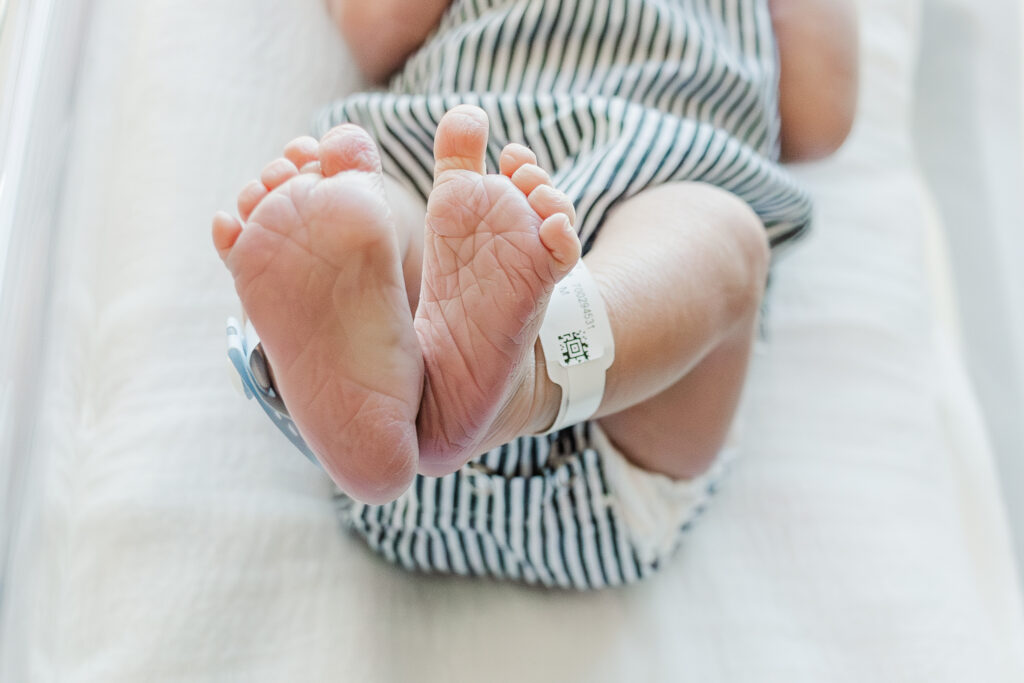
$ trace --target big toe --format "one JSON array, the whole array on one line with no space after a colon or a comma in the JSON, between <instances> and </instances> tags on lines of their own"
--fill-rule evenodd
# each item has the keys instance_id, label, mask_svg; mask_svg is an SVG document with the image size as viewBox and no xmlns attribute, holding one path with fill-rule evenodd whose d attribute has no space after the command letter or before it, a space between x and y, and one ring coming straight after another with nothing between
<instances>
[{"instance_id":1,"label":"big toe","mask_svg":"<svg viewBox=\"0 0 1024 683\"><path fill-rule=\"evenodd\" d=\"M435 161L435 179L439 179L443 173L455 170L464 170L482 174L486 172L485 156L488 137L488 119L486 113L480 108L469 105L458 105L445 114L439 124L434 143Z\"/></svg>"},{"instance_id":2,"label":"big toe","mask_svg":"<svg viewBox=\"0 0 1024 683\"><path fill-rule=\"evenodd\" d=\"M334 127L324 135L319 144L319 159L322 174L327 178L344 171L354 170L372 173L381 173L381 160L376 144L365 130L352 124L344 124Z\"/></svg>"}]
</instances>

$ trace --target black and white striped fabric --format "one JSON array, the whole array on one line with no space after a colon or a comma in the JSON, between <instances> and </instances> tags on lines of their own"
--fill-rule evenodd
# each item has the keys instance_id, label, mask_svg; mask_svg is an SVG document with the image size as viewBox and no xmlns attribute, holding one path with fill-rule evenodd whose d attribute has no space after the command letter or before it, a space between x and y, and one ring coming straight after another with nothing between
<instances>
[{"instance_id":1,"label":"black and white striped fabric","mask_svg":"<svg viewBox=\"0 0 1024 683\"><path fill-rule=\"evenodd\" d=\"M386 91L356 94L328 106L315 121L317 135L346 120L369 130L380 146L385 172L425 198L432 187L433 137L442 114L458 103L472 103L486 110L491 123L488 163L495 169L501 149L511 141L527 145L575 205L584 252L591 247L611 206L652 186L684 180L712 183L742 197L761 217L774 250L797 237L809 226L810 199L778 166L777 58L767 0L455 0L435 32L392 80ZM608 480L586 423L546 437L523 437L477 459L458 472L439 479L420 478L399 500L385 506L366 506L338 494L339 515L386 558L410 569L508 578L551 586L594 588L631 583L651 573L662 559L637 551L634 534L616 504L618 482Z\"/></svg>"},{"instance_id":2,"label":"black and white striped fabric","mask_svg":"<svg viewBox=\"0 0 1024 683\"><path fill-rule=\"evenodd\" d=\"M591 423L583 423L546 437L522 438L487 453L451 475L439 478L417 477L414 486L393 503L379 506L361 504L338 491L335 498L341 521L365 537L371 547L389 560L411 570L511 579L551 587L589 589L621 585L638 581L654 572L676 543L655 553L636 543L636 530L623 514L614 485L627 483L608 474L608 453L596 445ZM676 539L689 528L714 490L717 474L701 481L686 519L679 522Z\"/></svg>"}]
</instances>

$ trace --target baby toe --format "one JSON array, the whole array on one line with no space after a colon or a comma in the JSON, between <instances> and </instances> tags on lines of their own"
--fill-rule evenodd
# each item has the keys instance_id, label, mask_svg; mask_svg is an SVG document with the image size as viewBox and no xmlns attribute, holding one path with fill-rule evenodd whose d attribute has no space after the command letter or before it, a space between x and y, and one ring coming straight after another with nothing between
<instances>
[{"instance_id":1,"label":"baby toe","mask_svg":"<svg viewBox=\"0 0 1024 683\"><path fill-rule=\"evenodd\" d=\"M298 175L298 170L295 164L286 158L278 158L267 165L261 173L260 180L267 189L271 191L275 189L294 176Z\"/></svg>"},{"instance_id":2,"label":"baby toe","mask_svg":"<svg viewBox=\"0 0 1024 683\"><path fill-rule=\"evenodd\" d=\"M515 143L511 143L504 148L499 159L499 169L501 174L511 178L521 167L527 164L537 165L537 159L534 153L528 148L522 145Z\"/></svg>"},{"instance_id":3,"label":"baby toe","mask_svg":"<svg viewBox=\"0 0 1024 683\"><path fill-rule=\"evenodd\" d=\"M434 142L435 168L434 167L435 185L448 171L467 171L481 175L486 173L486 155L489 123L486 112L478 107L462 104L451 109L444 115L439 123Z\"/></svg>"},{"instance_id":4,"label":"baby toe","mask_svg":"<svg viewBox=\"0 0 1024 683\"><path fill-rule=\"evenodd\" d=\"M556 279L561 279L573 268L581 256L582 248L580 241L567 215L562 213L557 213L543 220L539 230L539 236L541 241L556 262L552 271Z\"/></svg>"},{"instance_id":5,"label":"baby toe","mask_svg":"<svg viewBox=\"0 0 1024 683\"><path fill-rule=\"evenodd\" d=\"M300 171L305 167L310 164L318 161L319 142L315 138L308 136L303 136L292 140L286 145L283 152L285 158L292 162Z\"/></svg>"},{"instance_id":6,"label":"baby toe","mask_svg":"<svg viewBox=\"0 0 1024 683\"><path fill-rule=\"evenodd\" d=\"M551 179L548 173L535 164L529 163L523 165L513 173L510 178L512 182L523 194L528 196L537 188L544 185L551 185Z\"/></svg>"},{"instance_id":7,"label":"baby toe","mask_svg":"<svg viewBox=\"0 0 1024 683\"><path fill-rule=\"evenodd\" d=\"M218 211L214 216L212 224L212 237L214 245L222 260L226 259L228 254L242 231L242 226L238 219L222 211Z\"/></svg>"},{"instance_id":8,"label":"baby toe","mask_svg":"<svg viewBox=\"0 0 1024 683\"><path fill-rule=\"evenodd\" d=\"M267 195L269 191L265 185L259 180L252 180L239 193L237 201L237 206L239 214L243 221L247 221L251 213L263 198Z\"/></svg>"},{"instance_id":9,"label":"baby toe","mask_svg":"<svg viewBox=\"0 0 1024 683\"><path fill-rule=\"evenodd\" d=\"M572 203L567 195L550 185L543 184L536 187L528 196L528 200L531 207L541 218L545 219L556 214L565 214L571 224L575 224L575 211Z\"/></svg>"},{"instance_id":10,"label":"baby toe","mask_svg":"<svg viewBox=\"0 0 1024 683\"><path fill-rule=\"evenodd\" d=\"M381 173L381 160L375 143L366 131L354 124L343 124L328 131L320 141L318 149L318 155L321 171L326 178L345 171L352 170L373 173Z\"/></svg>"}]
</instances>

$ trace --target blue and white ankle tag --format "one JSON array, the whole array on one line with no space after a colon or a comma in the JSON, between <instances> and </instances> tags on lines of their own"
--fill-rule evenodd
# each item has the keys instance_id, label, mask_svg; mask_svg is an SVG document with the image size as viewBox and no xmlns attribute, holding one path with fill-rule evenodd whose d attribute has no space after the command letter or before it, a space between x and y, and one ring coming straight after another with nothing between
<instances>
[{"instance_id":1,"label":"blue and white ankle tag","mask_svg":"<svg viewBox=\"0 0 1024 683\"><path fill-rule=\"evenodd\" d=\"M295 424L289 416L282 400L274 388L258 336L250 324L243 327L236 318L227 318L228 357L240 377L242 390L247 398L255 398L259 404L282 433L313 463L319 465L316 457L302 438Z\"/></svg>"},{"instance_id":2,"label":"blue and white ankle tag","mask_svg":"<svg viewBox=\"0 0 1024 683\"><path fill-rule=\"evenodd\" d=\"M596 412L603 398L606 372L614 360L614 340L608 316L598 287L581 259L568 275L557 284L551 298L539 334L549 377L562 388L562 395L558 415L547 433L584 421Z\"/></svg>"}]
</instances>

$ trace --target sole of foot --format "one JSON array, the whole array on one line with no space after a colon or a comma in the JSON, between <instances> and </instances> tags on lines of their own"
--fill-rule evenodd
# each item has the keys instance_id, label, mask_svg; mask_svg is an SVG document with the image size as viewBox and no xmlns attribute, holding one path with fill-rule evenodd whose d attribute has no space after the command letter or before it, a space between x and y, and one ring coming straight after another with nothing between
<instances>
[{"instance_id":1,"label":"sole of foot","mask_svg":"<svg viewBox=\"0 0 1024 683\"><path fill-rule=\"evenodd\" d=\"M404 282L397 236L384 193L379 153L372 139L357 126L343 125L331 130L319 141L307 137L295 140L238 197L239 218L218 212L213 221L213 243L231 274L244 309L259 334L277 386L293 420L329 475L346 493L366 503L383 503L394 499L409 487L419 465L416 422L423 385L423 361Z\"/></svg>"},{"instance_id":2,"label":"sole of foot","mask_svg":"<svg viewBox=\"0 0 1024 683\"><path fill-rule=\"evenodd\" d=\"M573 226L575 215L570 200L554 187L529 148L512 144L501 153L499 173L487 174L485 162L489 123L484 110L463 104L449 111L440 122L435 141L435 184L428 200L421 293L414 323L423 353L426 380L417 422L421 473L438 476L450 473L486 449L535 429L539 402L534 349L544 311L555 284L571 270L580 257L581 246Z\"/></svg>"}]
</instances>

